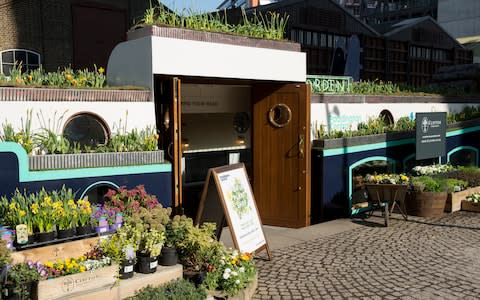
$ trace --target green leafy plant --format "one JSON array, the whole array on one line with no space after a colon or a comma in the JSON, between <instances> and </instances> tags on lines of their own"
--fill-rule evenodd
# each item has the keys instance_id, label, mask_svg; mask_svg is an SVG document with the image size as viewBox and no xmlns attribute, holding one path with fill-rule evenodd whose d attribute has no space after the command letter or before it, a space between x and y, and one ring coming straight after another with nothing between
<instances>
[{"instance_id":1,"label":"green leafy plant","mask_svg":"<svg viewBox=\"0 0 480 300\"><path fill-rule=\"evenodd\" d=\"M147 25L159 25L177 27L205 31L226 33L266 39L281 40L285 38L285 29L289 18L286 14L282 15L276 12L269 12L265 15L255 11L250 17L242 8L242 20L240 24L229 24L225 13L198 13L191 10L178 14L167 9L162 5L151 7L146 10L142 19L135 27L139 27Z\"/></svg>"},{"instance_id":2,"label":"green leafy plant","mask_svg":"<svg viewBox=\"0 0 480 300\"><path fill-rule=\"evenodd\" d=\"M19 299L30 299L30 289L31 285L40 280L41 276L37 269L36 265L30 264L25 262L23 263L15 264L8 270L6 284L7 285L13 286L13 292L17 295Z\"/></svg>"},{"instance_id":3,"label":"green leafy plant","mask_svg":"<svg viewBox=\"0 0 480 300\"><path fill-rule=\"evenodd\" d=\"M7 248L7 242L4 240L0 240L0 269L1 269L10 264L12 260L11 255L11 250Z\"/></svg>"},{"instance_id":4,"label":"green leafy plant","mask_svg":"<svg viewBox=\"0 0 480 300\"><path fill-rule=\"evenodd\" d=\"M159 287L148 286L140 290L132 297L127 299L134 300L181 300L185 299L194 300L202 300L207 298L205 287L201 286L196 287L195 284L183 279L179 279L168 283Z\"/></svg>"},{"instance_id":5,"label":"green leafy plant","mask_svg":"<svg viewBox=\"0 0 480 300\"><path fill-rule=\"evenodd\" d=\"M257 272L256 266L253 261L253 257L247 253L240 253L236 250L230 251L225 250L222 255L213 260L209 266L206 278L203 284L207 287L208 290L220 290L231 296L235 296L240 290L245 288L247 284L253 281Z\"/></svg>"},{"instance_id":6,"label":"green leafy plant","mask_svg":"<svg viewBox=\"0 0 480 300\"><path fill-rule=\"evenodd\" d=\"M122 227L118 228L115 234L113 234L106 238L100 240L100 247L103 252L115 262L120 265L123 261L134 260L135 258L135 253L138 248L138 241L141 236L141 232L134 227L129 224L124 224Z\"/></svg>"}]
</instances>

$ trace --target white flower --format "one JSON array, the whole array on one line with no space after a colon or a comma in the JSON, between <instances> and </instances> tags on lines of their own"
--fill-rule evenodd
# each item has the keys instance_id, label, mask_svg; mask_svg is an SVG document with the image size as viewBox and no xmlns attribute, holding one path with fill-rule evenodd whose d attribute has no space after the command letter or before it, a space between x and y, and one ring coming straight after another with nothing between
<instances>
[{"instance_id":1,"label":"white flower","mask_svg":"<svg viewBox=\"0 0 480 300\"><path fill-rule=\"evenodd\" d=\"M230 277L230 273L225 272L223 275L223 277L225 280L229 278Z\"/></svg>"},{"instance_id":2,"label":"white flower","mask_svg":"<svg viewBox=\"0 0 480 300\"><path fill-rule=\"evenodd\" d=\"M235 284L238 284L236 285L240 284L240 280L237 279L235 282Z\"/></svg>"},{"instance_id":3,"label":"white flower","mask_svg":"<svg viewBox=\"0 0 480 300\"><path fill-rule=\"evenodd\" d=\"M238 274L238 273L234 271L232 272L231 273L232 276L237 276Z\"/></svg>"},{"instance_id":4,"label":"white flower","mask_svg":"<svg viewBox=\"0 0 480 300\"><path fill-rule=\"evenodd\" d=\"M245 272L245 268L244 267L240 267L239 270L240 274L241 273Z\"/></svg>"},{"instance_id":5,"label":"white flower","mask_svg":"<svg viewBox=\"0 0 480 300\"><path fill-rule=\"evenodd\" d=\"M225 271L225 273L230 273L231 271L231 269L230 268L226 268Z\"/></svg>"}]
</instances>

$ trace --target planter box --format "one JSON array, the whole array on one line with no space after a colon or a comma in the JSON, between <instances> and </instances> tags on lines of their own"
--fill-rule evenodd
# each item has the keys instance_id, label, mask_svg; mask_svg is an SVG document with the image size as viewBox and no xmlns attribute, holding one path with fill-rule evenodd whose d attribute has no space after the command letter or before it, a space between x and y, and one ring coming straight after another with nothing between
<instances>
[{"instance_id":1,"label":"planter box","mask_svg":"<svg viewBox=\"0 0 480 300\"><path fill-rule=\"evenodd\" d=\"M409 215L424 217L441 217L445 209L445 204L448 196L447 192L416 192L414 193L409 193L406 203L407 213Z\"/></svg>"},{"instance_id":2,"label":"planter box","mask_svg":"<svg viewBox=\"0 0 480 300\"><path fill-rule=\"evenodd\" d=\"M464 200L464 201L461 202L461 210L465 211L476 212L480 212L480 203L475 203Z\"/></svg>"},{"instance_id":3,"label":"planter box","mask_svg":"<svg viewBox=\"0 0 480 300\"><path fill-rule=\"evenodd\" d=\"M468 195L478 192L480 192L480 186L476 187L468 188L462 191L453 193L449 193L445 207L445 212L453 212L458 211L462 209L462 201L465 200Z\"/></svg>"},{"instance_id":4,"label":"planter box","mask_svg":"<svg viewBox=\"0 0 480 300\"><path fill-rule=\"evenodd\" d=\"M234 296L229 296L221 291L207 291L207 300L219 299L238 300L248 300L252 299L255 293L258 283L258 275L257 273L254 280L250 283L242 290L240 290L238 294Z\"/></svg>"},{"instance_id":5,"label":"planter box","mask_svg":"<svg viewBox=\"0 0 480 300\"><path fill-rule=\"evenodd\" d=\"M127 152L97 153L65 154L37 155L29 157L29 170L66 169L87 168L106 167L121 166L138 165L159 164L164 162L164 154L163 150L159 150L155 151Z\"/></svg>"},{"instance_id":6,"label":"planter box","mask_svg":"<svg viewBox=\"0 0 480 300\"><path fill-rule=\"evenodd\" d=\"M38 285L38 300L70 299L80 295L82 295L101 289L109 290L113 287L116 281L116 277L118 276L118 265L113 264L113 265L92 271L70 275L64 276L49 280L40 281Z\"/></svg>"}]
</instances>

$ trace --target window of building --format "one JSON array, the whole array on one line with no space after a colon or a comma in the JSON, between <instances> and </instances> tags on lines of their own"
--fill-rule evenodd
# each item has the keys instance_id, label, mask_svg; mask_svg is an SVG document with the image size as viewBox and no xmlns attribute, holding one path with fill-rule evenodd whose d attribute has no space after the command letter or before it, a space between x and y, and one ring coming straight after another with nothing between
<instances>
[{"instance_id":1,"label":"window of building","mask_svg":"<svg viewBox=\"0 0 480 300\"><path fill-rule=\"evenodd\" d=\"M6 75L10 75L12 68L17 64L21 64L22 70L23 72L27 72L31 70L39 68L40 64L40 55L33 51L22 49L8 49L10 50L5 50L1 52L0 59L0 72Z\"/></svg>"},{"instance_id":2,"label":"window of building","mask_svg":"<svg viewBox=\"0 0 480 300\"><path fill-rule=\"evenodd\" d=\"M86 147L94 148L100 145L105 145L108 141L110 133L109 129L104 120L92 113L79 113L70 118L66 123L62 134L68 139L70 143L78 143L82 148Z\"/></svg>"},{"instance_id":3,"label":"window of building","mask_svg":"<svg viewBox=\"0 0 480 300\"><path fill-rule=\"evenodd\" d=\"M455 152L450 155L450 160L449 162L454 166L477 166L477 158L478 152L476 152L472 149L462 149Z\"/></svg>"}]
</instances>

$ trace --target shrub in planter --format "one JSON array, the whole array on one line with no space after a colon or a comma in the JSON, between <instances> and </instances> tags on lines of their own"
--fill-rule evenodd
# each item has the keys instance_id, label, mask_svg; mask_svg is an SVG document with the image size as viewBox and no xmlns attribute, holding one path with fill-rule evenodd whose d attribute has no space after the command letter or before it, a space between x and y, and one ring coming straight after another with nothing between
<instances>
[{"instance_id":1,"label":"shrub in planter","mask_svg":"<svg viewBox=\"0 0 480 300\"><path fill-rule=\"evenodd\" d=\"M410 197L407 197L407 213L410 214L425 217L437 217L442 215L444 210L448 195L448 192L452 192L459 188L459 186L465 186L467 182L460 181L455 179L443 178L437 178L429 176L420 176L412 178L411 182L412 190Z\"/></svg>"},{"instance_id":2,"label":"shrub in planter","mask_svg":"<svg viewBox=\"0 0 480 300\"><path fill-rule=\"evenodd\" d=\"M245 288L248 284L254 280L257 272L257 270L251 255L247 253L240 253L236 250L232 251L227 251L225 250L222 255L213 259L208 268L206 277L204 283L208 290L214 291L216 290L220 290L230 296L234 296L241 290Z\"/></svg>"},{"instance_id":3,"label":"shrub in planter","mask_svg":"<svg viewBox=\"0 0 480 300\"><path fill-rule=\"evenodd\" d=\"M179 279L181 280L176 280L159 287L148 286L140 290L132 297L127 299L134 300L165 300L178 299L201 300L206 299L206 291L204 287L200 286L196 287L193 283L183 279Z\"/></svg>"},{"instance_id":4,"label":"shrub in planter","mask_svg":"<svg viewBox=\"0 0 480 300\"><path fill-rule=\"evenodd\" d=\"M2 295L4 298L9 297L19 299L35 299L36 287L38 284L38 282L42 277L41 273L43 269L43 265L29 261L22 263L13 265L8 271L6 280Z\"/></svg>"},{"instance_id":5,"label":"shrub in planter","mask_svg":"<svg viewBox=\"0 0 480 300\"><path fill-rule=\"evenodd\" d=\"M168 266L175 265L178 260L177 246L184 238L187 232L189 224L190 224L187 217L183 215L175 215L165 226L165 243L159 258L159 264L164 266Z\"/></svg>"},{"instance_id":6,"label":"shrub in planter","mask_svg":"<svg viewBox=\"0 0 480 300\"><path fill-rule=\"evenodd\" d=\"M12 260L11 257L11 253L10 249L7 248L7 242L4 240L0 240L0 285L5 277L8 265L10 264Z\"/></svg>"}]
</instances>

